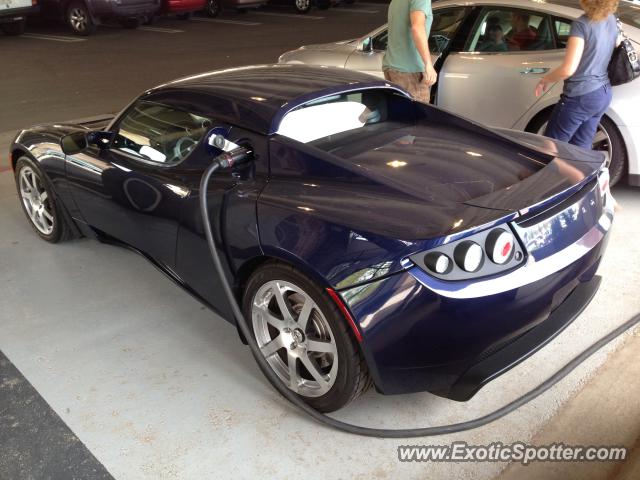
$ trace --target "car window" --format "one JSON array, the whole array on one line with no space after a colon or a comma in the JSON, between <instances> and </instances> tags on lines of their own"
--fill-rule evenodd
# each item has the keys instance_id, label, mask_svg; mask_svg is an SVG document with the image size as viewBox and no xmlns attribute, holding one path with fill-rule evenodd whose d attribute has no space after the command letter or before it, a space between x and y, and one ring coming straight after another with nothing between
<instances>
[{"instance_id":1,"label":"car window","mask_svg":"<svg viewBox=\"0 0 640 480\"><path fill-rule=\"evenodd\" d=\"M480 20L473 35L468 51L487 53L497 53L525 51L547 50L556 49L553 31L551 29L549 17L537 12L508 8L486 8L481 15Z\"/></svg>"},{"instance_id":2,"label":"car window","mask_svg":"<svg viewBox=\"0 0 640 480\"><path fill-rule=\"evenodd\" d=\"M571 29L571 20L559 19L554 19L554 24L555 32L558 43L558 48L566 48L566 47Z\"/></svg>"},{"instance_id":3,"label":"car window","mask_svg":"<svg viewBox=\"0 0 640 480\"><path fill-rule=\"evenodd\" d=\"M457 31L465 17L466 8L455 8L435 11L429 39L429 45L431 53L440 54L445 50ZM387 47L388 37L388 32L386 29L379 33L372 38L372 47L374 51L385 51Z\"/></svg>"},{"instance_id":4,"label":"car window","mask_svg":"<svg viewBox=\"0 0 640 480\"><path fill-rule=\"evenodd\" d=\"M383 123L388 119L388 92L381 90L366 90L368 91L335 95L308 103L289 112L282 120L276 133L303 143L309 143L314 141L361 128L367 125Z\"/></svg>"},{"instance_id":5,"label":"car window","mask_svg":"<svg viewBox=\"0 0 640 480\"><path fill-rule=\"evenodd\" d=\"M139 101L130 108L120 120L116 128L116 134L110 149L119 151L140 160L162 164L176 164L186 158L211 128L212 122L208 118L168 106L152 102Z\"/></svg>"}]
</instances>

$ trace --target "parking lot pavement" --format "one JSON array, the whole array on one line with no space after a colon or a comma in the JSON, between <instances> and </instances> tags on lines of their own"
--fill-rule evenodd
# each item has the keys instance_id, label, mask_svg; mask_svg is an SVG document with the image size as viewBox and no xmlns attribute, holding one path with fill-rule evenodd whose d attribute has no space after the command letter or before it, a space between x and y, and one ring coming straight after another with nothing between
<instances>
[{"instance_id":1,"label":"parking lot pavement","mask_svg":"<svg viewBox=\"0 0 640 480\"><path fill-rule=\"evenodd\" d=\"M531 440L566 400L586 382L622 339L602 350L548 392L507 417L485 427L466 433L412 441L360 438L323 428L292 409L266 382L232 326L217 318L158 272L142 258L126 250L84 239L51 246L35 236L20 210L10 172L0 173L0 312L0 348L65 423L115 478L292 478L304 471L305 478L390 479L458 478L491 479L506 465L499 463L399 463L396 448L403 444L446 445L455 440L477 445ZM500 407L541 382L579 352L640 310L636 281L640 274L640 242L630 240L640 237L640 197L637 190L621 187L614 191L623 208L616 219L607 253L599 271L604 279L597 296L581 316L548 345L514 369L488 385L466 404L449 401L425 393L388 397L371 392L335 416L363 425L394 428L444 424L474 418ZM599 434L585 423L583 432L590 443L599 444Z\"/></svg>"},{"instance_id":2,"label":"parking lot pavement","mask_svg":"<svg viewBox=\"0 0 640 480\"><path fill-rule=\"evenodd\" d=\"M3 107L0 111L0 133L41 122L59 121L120 110L133 98L145 89L179 77L211 70L249 64L275 63L281 53L305 44L329 42L359 37L386 22L386 6L361 6L356 3L347 9L340 7L327 10L314 10L307 15L297 15L292 7L269 7L243 14L225 11L217 18L198 16L187 22L174 18L160 18L152 25L129 31L116 24L103 26L91 37L76 37L60 22L31 22L25 35L18 37L0 36L0 57L2 61L0 79Z\"/></svg>"}]
</instances>

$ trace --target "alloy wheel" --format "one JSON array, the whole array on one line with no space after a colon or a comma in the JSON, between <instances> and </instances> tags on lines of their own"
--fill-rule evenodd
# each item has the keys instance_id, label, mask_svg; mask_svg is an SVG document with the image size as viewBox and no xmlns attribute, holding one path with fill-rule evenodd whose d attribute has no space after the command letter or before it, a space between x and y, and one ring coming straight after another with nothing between
<instances>
[{"instance_id":1,"label":"alloy wheel","mask_svg":"<svg viewBox=\"0 0 640 480\"><path fill-rule=\"evenodd\" d=\"M79 32L83 32L87 30L88 22L88 17L86 12L82 8L76 7L70 10L69 15L69 21L73 29Z\"/></svg>"},{"instance_id":2,"label":"alloy wheel","mask_svg":"<svg viewBox=\"0 0 640 480\"><path fill-rule=\"evenodd\" d=\"M309 10L310 8L310 1L312 0L295 0L295 5L297 10L301 12L305 12Z\"/></svg>"},{"instance_id":3,"label":"alloy wheel","mask_svg":"<svg viewBox=\"0 0 640 480\"><path fill-rule=\"evenodd\" d=\"M20 194L26 211L31 221L38 231L45 235L51 235L54 229L55 221L51 202L41 180L31 167L26 166L22 169L19 176Z\"/></svg>"},{"instance_id":4,"label":"alloy wheel","mask_svg":"<svg viewBox=\"0 0 640 480\"><path fill-rule=\"evenodd\" d=\"M293 391L304 397L319 397L329 392L335 382L338 369L338 353L335 337L327 320L315 301L299 287L292 283L279 280L267 281L259 288L252 300L252 323L258 345L271 367L280 379Z\"/></svg>"}]
</instances>

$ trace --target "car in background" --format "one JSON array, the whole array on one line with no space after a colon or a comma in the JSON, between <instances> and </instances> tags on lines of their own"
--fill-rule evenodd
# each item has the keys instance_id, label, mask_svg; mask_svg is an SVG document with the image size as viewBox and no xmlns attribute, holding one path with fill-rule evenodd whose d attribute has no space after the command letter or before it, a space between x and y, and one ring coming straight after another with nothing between
<instances>
[{"instance_id":1,"label":"car in background","mask_svg":"<svg viewBox=\"0 0 640 480\"><path fill-rule=\"evenodd\" d=\"M223 9L234 9L240 12L245 12L250 9L257 8L266 4L268 0L207 0L204 10L207 15L211 17L217 17Z\"/></svg>"},{"instance_id":2,"label":"car in background","mask_svg":"<svg viewBox=\"0 0 640 480\"><path fill-rule=\"evenodd\" d=\"M308 13L314 5L319 9L325 10L339 3L341 0L269 0L269 4L284 5L293 5L298 13ZM344 2L352 4L355 0L348 0Z\"/></svg>"},{"instance_id":3,"label":"car in background","mask_svg":"<svg viewBox=\"0 0 640 480\"><path fill-rule=\"evenodd\" d=\"M180 19L186 20L190 19L194 12L203 10L206 6L207 0L162 0L162 4L158 14L161 15L174 15Z\"/></svg>"},{"instance_id":4,"label":"car in background","mask_svg":"<svg viewBox=\"0 0 640 480\"><path fill-rule=\"evenodd\" d=\"M25 31L27 16L37 13L39 10L38 0L2 0L0 3L0 30L6 35L20 35Z\"/></svg>"},{"instance_id":5,"label":"car in background","mask_svg":"<svg viewBox=\"0 0 640 480\"><path fill-rule=\"evenodd\" d=\"M78 35L89 35L93 33L98 25L104 21L113 20L118 21L124 28L137 28L143 19L151 17L157 13L161 6L160 0L42 0L42 14L47 17L63 18L74 33Z\"/></svg>"},{"instance_id":6,"label":"car in background","mask_svg":"<svg viewBox=\"0 0 640 480\"><path fill-rule=\"evenodd\" d=\"M432 92L432 103L484 124L536 133L543 133L550 115L562 92L562 81L556 84L540 98L535 98L534 89L540 78L562 62L572 21L583 14L577 0L551 0L544 2L533 0L477 0L465 1L443 0L433 4L434 19L429 42L431 52L437 59L435 66L439 73L439 80ZM608 156L612 185L628 174L629 184L640 187L640 79L614 88L613 102L602 120L594 141L594 149L604 151ZM324 65L352 69L382 77L382 60L387 44L387 25L383 26L358 39L318 45L305 46L282 55L278 62ZM627 1L621 1L618 15L629 38L640 50L640 6ZM535 34L535 39L519 51L508 46L512 17L515 12L529 17L529 27ZM487 26L493 23L499 24L506 40L499 48L492 45Z\"/></svg>"},{"instance_id":7,"label":"car in background","mask_svg":"<svg viewBox=\"0 0 640 480\"><path fill-rule=\"evenodd\" d=\"M457 401L467 401L484 385L532 355L574 321L595 295L601 280L596 273L608 241L614 213L604 155L528 133L484 127L433 106L417 102L393 84L356 71L305 65L266 65L228 69L194 75L145 91L116 116L105 116L78 123L40 125L20 131L8 151L22 210L37 235L52 243L82 235L126 246L140 253L178 284L229 321L235 322L207 244L201 207L201 178L215 157L243 146L253 153L246 163L215 174L207 187L210 218L225 272L264 358L283 384L320 412L340 409L372 386L386 395L426 390ZM56 300L83 302L81 297Z\"/></svg>"}]
</instances>

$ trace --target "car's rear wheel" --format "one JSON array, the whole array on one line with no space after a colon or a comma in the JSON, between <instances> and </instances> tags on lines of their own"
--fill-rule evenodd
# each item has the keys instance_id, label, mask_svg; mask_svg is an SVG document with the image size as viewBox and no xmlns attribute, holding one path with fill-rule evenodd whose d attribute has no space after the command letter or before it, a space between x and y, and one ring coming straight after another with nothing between
<instances>
[{"instance_id":1,"label":"car's rear wheel","mask_svg":"<svg viewBox=\"0 0 640 480\"><path fill-rule=\"evenodd\" d=\"M96 27L88 10L84 2L80 1L72 2L67 10L67 23L75 34L85 36L92 34L95 30Z\"/></svg>"},{"instance_id":2,"label":"car's rear wheel","mask_svg":"<svg viewBox=\"0 0 640 480\"><path fill-rule=\"evenodd\" d=\"M0 28L5 35L15 36L23 34L26 28L26 20L23 19L19 21L10 23L0 24Z\"/></svg>"},{"instance_id":3,"label":"car's rear wheel","mask_svg":"<svg viewBox=\"0 0 640 480\"><path fill-rule=\"evenodd\" d=\"M207 0L207 5L206 3L205 11L209 17L217 17L220 13L222 10L222 5L221 0Z\"/></svg>"},{"instance_id":4,"label":"car's rear wheel","mask_svg":"<svg viewBox=\"0 0 640 480\"><path fill-rule=\"evenodd\" d=\"M311 0L295 0L294 4L297 12L303 14L307 13L311 10L312 4L311 5Z\"/></svg>"},{"instance_id":5,"label":"car's rear wheel","mask_svg":"<svg viewBox=\"0 0 640 480\"><path fill-rule=\"evenodd\" d=\"M371 384L367 367L353 335L338 308L323 290L302 274L290 266L275 262L263 265L250 278L245 289L243 304L244 317L251 320L251 326L257 343L270 366L281 381L311 406L324 413L337 410L361 395Z\"/></svg>"},{"instance_id":6,"label":"car's rear wheel","mask_svg":"<svg viewBox=\"0 0 640 480\"><path fill-rule=\"evenodd\" d=\"M63 213L61 207L56 201L56 197L50 184L37 165L29 158L25 156L18 159L15 170L15 180L22 208L25 214L38 235L45 240L52 243L57 243L71 237L71 230Z\"/></svg>"},{"instance_id":7,"label":"car's rear wheel","mask_svg":"<svg viewBox=\"0 0 640 480\"><path fill-rule=\"evenodd\" d=\"M610 185L614 185L621 180L626 171L627 163L627 153L624 141L619 131L613 122L607 117L603 117L596 133L593 145L594 150L604 152L607 156L607 165L609 169L610 177ZM534 119L527 129L529 132L536 133L543 135L546 129L551 113L550 109Z\"/></svg>"}]
</instances>

